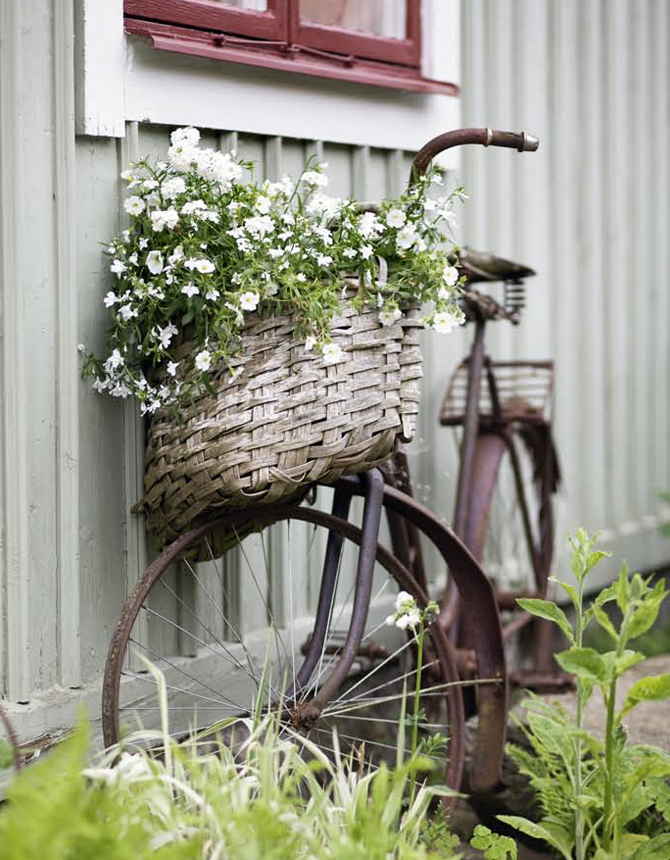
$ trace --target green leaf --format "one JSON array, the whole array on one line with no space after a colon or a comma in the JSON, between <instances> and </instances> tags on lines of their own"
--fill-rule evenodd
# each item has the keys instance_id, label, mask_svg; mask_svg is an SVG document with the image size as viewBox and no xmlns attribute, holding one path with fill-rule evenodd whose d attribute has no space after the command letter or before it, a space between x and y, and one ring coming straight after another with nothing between
<instances>
[{"instance_id":1,"label":"green leaf","mask_svg":"<svg viewBox=\"0 0 670 860\"><path fill-rule=\"evenodd\" d=\"M618 607L622 613L624 613L628 604L630 595L629 572L627 564L624 562L621 567L617 581L615 585L616 591L616 599Z\"/></svg>"},{"instance_id":2,"label":"green leaf","mask_svg":"<svg viewBox=\"0 0 670 860\"><path fill-rule=\"evenodd\" d=\"M641 844L648 843L649 839L647 835L627 833L621 837L620 846L620 851L622 860L629 860L637 851Z\"/></svg>"},{"instance_id":3,"label":"green leaf","mask_svg":"<svg viewBox=\"0 0 670 860\"><path fill-rule=\"evenodd\" d=\"M620 657L616 661L615 666L617 676L621 675L628 669L646 659L646 655L644 653L627 649L623 651Z\"/></svg>"},{"instance_id":4,"label":"green leaf","mask_svg":"<svg viewBox=\"0 0 670 860\"><path fill-rule=\"evenodd\" d=\"M640 847L635 853L632 860L670 860L670 834L665 833L650 840Z\"/></svg>"},{"instance_id":5,"label":"green leaf","mask_svg":"<svg viewBox=\"0 0 670 860\"><path fill-rule=\"evenodd\" d=\"M574 647L554 655L561 668L581 678L599 683L605 683L607 679L607 666L601 655L592 648Z\"/></svg>"},{"instance_id":6,"label":"green leaf","mask_svg":"<svg viewBox=\"0 0 670 860\"><path fill-rule=\"evenodd\" d=\"M664 580L659 580L653 590L641 599L633 611L625 632L627 640L635 638L648 630L655 622L662 602L667 594L664 587Z\"/></svg>"},{"instance_id":7,"label":"green leaf","mask_svg":"<svg viewBox=\"0 0 670 860\"><path fill-rule=\"evenodd\" d=\"M535 616L552 621L559 626L570 642L574 643L574 637L572 628L564 612L555 603L546 600L531 598L518 598L516 603L524 610Z\"/></svg>"},{"instance_id":8,"label":"green leaf","mask_svg":"<svg viewBox=\"0 0 670 860\"><path fill-rule=\"evenodd\" d=\"M597 604L593 604L593 613L598 623L609 635L616 643L618 640L618 634L606 612Z\"/></svg>"},{"instance_id":9,"label":"green leaf","mask_svg":"<svg viewBox=\"0 0 670 860\"><path fill-rule=\"evenodd\" d=\"M634 683L629 690L622 711L622 716L642 701L660 701L670 697L670 673L643 678Z\"/></svg>"},{"instance_id":10,"label":"green leaf","mask_svg":"<svg viewBox=\"0 0 670 860\"><path fill-rule=\"evenodd\" d=\"M570 849L560 837L551 832L548 828L522 817L518 816L498 815L497 818L504 823L534 838L543 840L553 847L557 849L567 860L571 860Z\"/></svg>"},{"instance_id":11,"label":"green leaf","mask_svg":"<svg viewBox=\"0 0 670 860\"><path fill-rule=\"evenodd\" d=\"M548 581L560 586L569 596L576 611L579 609L579 601L576 589L570 584L551 576Z\"/></svg>"}]
</instances>

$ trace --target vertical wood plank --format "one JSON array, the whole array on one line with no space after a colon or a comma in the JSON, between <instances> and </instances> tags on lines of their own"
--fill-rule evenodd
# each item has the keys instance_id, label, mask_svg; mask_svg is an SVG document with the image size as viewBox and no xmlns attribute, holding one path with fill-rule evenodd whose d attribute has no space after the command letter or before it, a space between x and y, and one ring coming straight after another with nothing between
<instances>
[{"instance_id":1,"label":"vertical wood plank","mask_svg":"<svg viewBox=\"0 0 670 860\"><path fill-rule=\"evenodd\" d=\"M30 652L29 572L30 568L27 473L27 453L28 431L26 416L27 383L22 348L25 326L24 295L18 288L21 244L17 214L22 197L21 180L21 127L18 122L20 93L21 7L15 4L2 4L0 18L3 39L0 43L0 110L3 132L0 148L1 192L1 228L0 258L2 262L2 372L3 540L3 586L2 590L4 633L2 643L5 693L11 700L28 701L32 688L32 670L29 658Z\"/></svg>"},{"instance_id":2,"label":"vertical wood plank","mask_svg":"<svg viewBox=\"0 0 670 860\"><path fill-rule=\"evenodd\" d=\"M57 357L56 361L57 431L56 466L57 470L58 644L59 679L62 686L77 687L81 684L79 525L79 438L77 385L79 372L77 350L77 289L75 276L74 209L75 158L74 139L74 95L71 84L74 76L73 13L72 4L66 0L54 0L54 54L55 180L56 284L58 302L57 319Z\"/></svg>"}]
</instances>

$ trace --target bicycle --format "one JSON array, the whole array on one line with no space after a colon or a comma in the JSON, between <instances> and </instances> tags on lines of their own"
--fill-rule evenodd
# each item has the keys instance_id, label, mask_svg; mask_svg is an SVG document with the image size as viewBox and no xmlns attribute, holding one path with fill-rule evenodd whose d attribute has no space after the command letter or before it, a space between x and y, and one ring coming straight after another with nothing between
<instances>
[{"instance_id":1,"label":"bicycle","mask_svg":"<svg viewBox=\"0 0 670 860\"><path fill-rule=\"evenodd\" d=\"M417 672L412 637L404 637L383 622L396 597L388 587L392 580L424 609L429 599L425 570L420 570L418 533L434 544L450 571L450 592L459 591L461 613L475 632L471 649L482 684L478 684L479 725L468 781L473 791L491 792L499 782L507 714L508 680L498 606L491 583L463 541L434 515L376 469L361 476L341 478L334 486L331 513L303 504L266 505L213 516L176 540L152 563L126 600L110 644L103 682L102 722L106 745L120 741L123 719L155 717L161 708L159 682L136 655L143 654L163 671L171 731L180 736L214 725L225 737L229 719L273 709L291 732L309 734L328 750L335 719L342 743L360 744L363 735L350 725L396 726L399 705ZM444 778L449 786L460 786L464 764L464 713L457 654L441 622L428 626L429 655L421 693L423 732L445 734L450 738ZM539 143L530 136L486 129L466 129L439 136L422 149L414 161L412 179L440 151L466 142L534 151ZM254 615L242 629L233 610L241 599L240 586L242 575L258 593ZM395 553L378 544L381 510L387 512ZM361 527L348 521L353 497L364 497ZM365 743L381 759L394 744L369 736ZM288 574L282 581L276 576L280 560ZM349 624L343 632L337 626L349 615ZM320 571L320 586L316 591L314 571ZM387 709L383 718L376 708L382 704Z\"/></svg>"}]
</instances>

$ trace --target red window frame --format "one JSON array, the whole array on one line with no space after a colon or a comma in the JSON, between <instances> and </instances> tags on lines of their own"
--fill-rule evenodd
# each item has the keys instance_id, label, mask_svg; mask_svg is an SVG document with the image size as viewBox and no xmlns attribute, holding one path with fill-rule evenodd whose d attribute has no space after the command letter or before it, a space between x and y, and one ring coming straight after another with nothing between
<instances>
[{"instance_id":1,"label":"red window frame","mask_svg":"<svg viewBox=\"0 0 670 860\"><path fill-rule=\"evenodd\" d=\"M335 78L412 91L458 94L458 88L453 84L427 79L421 76L421 0L407 0L406 35L405 39L395 39L300 20L299 0L267 0L267 10L263 12L227 7L212 0L124 0L125 32L146 37L155 48L324 77Z\"/></svg>"}]
</instances>

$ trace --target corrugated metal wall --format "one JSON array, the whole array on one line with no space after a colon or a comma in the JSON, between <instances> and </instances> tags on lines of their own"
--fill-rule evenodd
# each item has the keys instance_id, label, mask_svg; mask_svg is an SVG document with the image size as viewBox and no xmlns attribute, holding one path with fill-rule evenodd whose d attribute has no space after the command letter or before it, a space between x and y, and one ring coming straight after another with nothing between
<instances>
[{"instance_id":1,"label":"corrugated metal wall","mask_svg":"<svg viewBox=\"0 0 670 860\"><path fill-rule=\"evenodd\" d=\"M606 529L609 541L638 565L654 564L670 554L658 536L657 488L669 487L667 369L668 85L669 10L664 0L640 0L634 4L611 0L469 0L464 5L464 123L527 129L543 138L538 154L474 151L465 158L464 180L473 195L463 209L465 241L531 263L541 274L529 289L529 310L518 332L499 326L492 342L498 355L555 356L558 361L556 415L567 490L568 525L579 523ZM0 591L0 691L14 704L18 728L27 737L72 722L76 698L85 698L92 714L99 710L96 686L111 631L127 590L145 565L147 554L141 523L128 512L141 493L142 428L133 408L95 395L78 377L76 345L80 340L101 351L106 323L99 299L109 287L99 244L121 229L119 170L139 153L165 151L168 128L130 124L123 141L74 137L72 13L70 0L41 0L30 4L0 4L3 37L0 55L2 290L2 587ZM406 180L409 156L401 151L211 132L209 140L257 161L261 176L295 171L313 151L329 162L334 192L369 199L398 191ZM448 337L425 335L426 374L419 435L410 450L419 497L448 517L455 481L454 443L448 432L438 428L434 417L447 374L465 352L465 332Z\"/></svg>"},{"instance_id":2,"label":"corrugated metal wall","mask_svg":"<svg viewBox=\"0 0 670 860\"><path fill-rule=\"evenodd\" d=\"M664 0L468 0L463 5L463 39L462 107L464 124L528 130L542 139L538 153L518 155L505 151L469 151L464 158L464 182L473 195L464 212L464 237L469 244L526 262L540 273L528 288L528 312L518 331L500 330L493 341L498 355L557 358L555 418L565 481L564 529L580 524L599 530L618 556L625 555L633 566L651 567L669 559L670 549L658 536L660 506L657 490L670 487L668 372L670 368L668 242L670 95L670 5Z\"/></svg>"}]
</instances>

